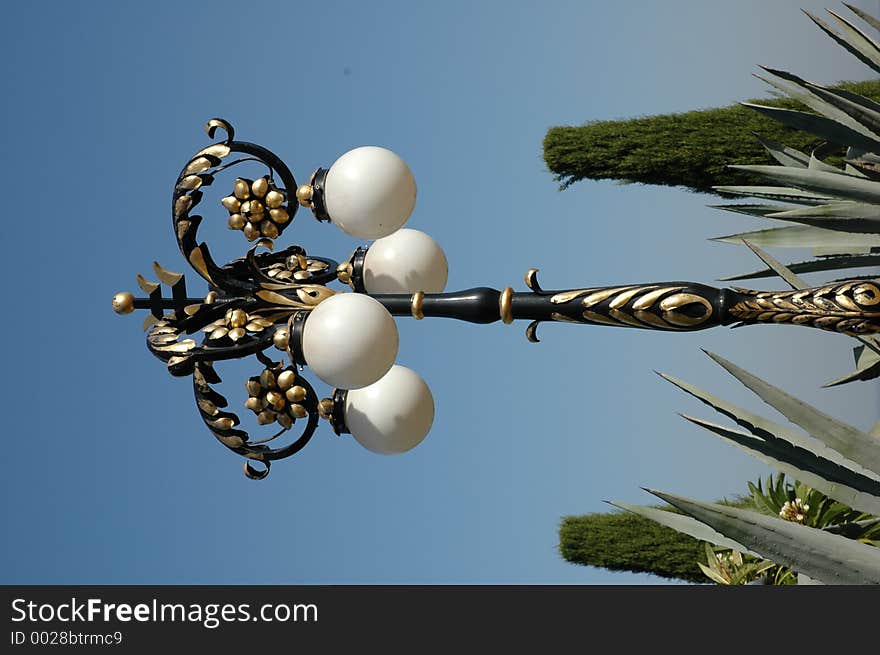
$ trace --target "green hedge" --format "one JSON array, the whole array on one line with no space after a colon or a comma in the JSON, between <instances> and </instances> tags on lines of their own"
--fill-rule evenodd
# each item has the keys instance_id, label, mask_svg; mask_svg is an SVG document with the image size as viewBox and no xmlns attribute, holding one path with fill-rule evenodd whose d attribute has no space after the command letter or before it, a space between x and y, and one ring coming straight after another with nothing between
<instances>
[{"instance_id":1,"label":"green hedge","mask_svg":"<svg viewBox=\"0 0 880 655\"><path fill-rule=\"evenodd\" d=\"M657 185L682 186L698 192L711 192L711 186L764 183L755 178L726 168L730 164L764 164L773 162L753 133L808 153L821 142L805 132L789 129L755 111L737 104L728 107L615 121L598 121L575 127L551 127L544 138L544 160L563 188L583 179L608 179ZM846 82L837 86L880 102L880 80L854 83ZM751 101L762 104L804 110L803 106L787 97Z\"/></svg>"},{"instance_id":2,"label":"green hedge","mask_svg":"<svg viewBox=\"0 0 880 655\"><path fill-rule=\"evenodd\" d=\"M630 512L614 512L564 517L559 530L559 549L563 558L571 563L600 567L610 570L653 574L668 579L677 579L692 582L711 583L699 568L697 562L706 560L703 542ZM744 497L729 504L739 507L752 507L750 499Z\"/></svg>"}]
</instances>

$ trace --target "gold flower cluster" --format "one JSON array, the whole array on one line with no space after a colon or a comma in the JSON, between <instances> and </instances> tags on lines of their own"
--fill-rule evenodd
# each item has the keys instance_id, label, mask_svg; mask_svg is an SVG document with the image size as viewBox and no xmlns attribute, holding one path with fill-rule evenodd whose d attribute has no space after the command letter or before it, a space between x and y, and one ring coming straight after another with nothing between
<instances>
[{"instance_id":1,"label":"gold flower cluster","mask_svg":"<svg viewBox=\"0 0 880 655\"><path fill-rule=\"evenodd\" d=\"M249 395L244 405L256 414L258 423L262 425L270 424L277 421L284 429L289 429L297 418L304 418L308 413L307 409L299 403L305 399L307 392L305 388L296 384L296 373L291 367L282 370L265 368L259 376L250 378L245 385Z\"/></svg>"},{"instance_id":2,"label":"gold flower cluster","mask_svg":"<svg viewBox=\"0 0 880 655\"><path fill-rule=\"evenodd\" d=\"M272 239L277 238L291 218L285 205L287 199L285 193L277 188L267 175L252 181L244 178L236 178L233 194L220 200L229 213L228 228L234 230L241 230L248 241L253 241L262 236Z\"/></svg>"}]
</instances>

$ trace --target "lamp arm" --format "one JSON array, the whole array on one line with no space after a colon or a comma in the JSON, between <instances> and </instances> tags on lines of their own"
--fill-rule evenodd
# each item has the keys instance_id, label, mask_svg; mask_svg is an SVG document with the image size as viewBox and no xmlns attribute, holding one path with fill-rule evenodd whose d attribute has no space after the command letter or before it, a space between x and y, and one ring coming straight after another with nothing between
<instances>
[{"instance_id":1,"label":"lamp arm","mask_svg":"<svg viewBox=\"0 0 880 655\"><path fill-rule=\"evenodd\" d=\"M781 324L801 325L853 335L880 333L880 287L872 281L854 280L814 288L786 291L756 291L738 288L717 288L697 283L681 281L561 290L543 290L537 282L537 269L530 269L525 278L531 292L515 292L509 286L503 290L481 287L451 293L379 294L373 296L395 316L411 315L417 319L428 317L445 317L477 323L510 322L516 319L531 320L526 336L537 342L536 327L542 321L568 322L680 332L701 330L722 325Z\"/></svg>"}]
</instances>

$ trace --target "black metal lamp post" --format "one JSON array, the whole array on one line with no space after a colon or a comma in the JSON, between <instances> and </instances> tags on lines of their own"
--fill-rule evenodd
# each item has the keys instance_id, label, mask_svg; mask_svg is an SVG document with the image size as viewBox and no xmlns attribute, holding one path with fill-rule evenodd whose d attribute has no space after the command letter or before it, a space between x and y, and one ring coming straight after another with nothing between
<instances>
[{"instance_id":1,"label":"black metal lamp post","mask_svg":"<svg viewBox=\"0 0 880 655\"><path fill-rule=\"evenodd\" d=\"M205 125L210 138L221 128L228 136L196 153L181 171L174 188L172 206L174 232L184 258L209 284L207 296L189 297L183 276L153 264L160 282L170 287L171 297L163 297L161 284L137 277L146 298L123 292L113 297L113 309L120 314L146 308L147 347L176 376L192 376L197 406L206 425L219 441L245 458L245 475L256 480L267 476L271 461L291 456L306 445L323 417L337 434L351 432L360 443L377 452L401 452L418 444L430 428L434 403L424 381L409 369L393 365L397 349L397 331L390 316L443 317L478 323L530 321L525 335L537 343L536 329L541 321L560 321L679 332L700 330L716 326L767 323L802 325L859 336L880 332L880 288L870 281L854 280L816 288L782 292L721 289L690 282L670 282L558 290L542 290L534 268L525 273L526 293L482 287L441 294L446 278L446 258L427 235L401 228L415 202L415 184L407 167L396 155L379 148L361 148L342 156L329 170L317 169L308 184L299 187L284 161L262 146L236 140L228 122L214 118ZM196 235L202 217L193 212L218 173L247 160L267 165L268 174L255 180L236 178L232 194L221 199L228 213L228 226L255 243L246 256L219 267ZM298 244L274 253L273 242L291 223L299 205L310 207L318 221L331 221L353 236L380 239L371 246L358 248L346 264L309 255ZM239 426L239 416L225 409L228 401L210 385L221 382L212 363L255 355L265 368L246 382L246 407L255 413L259 424L279 424L278 432L256 441ZM305 365L335 389L329 398L320 399L301 371ZM301 423L299 437L279 447L268 444ZM336 280L349 284L353 293L339 293L326 286ZM267 354L275 350L286 356L277 362ZM201 344L189 336L203 331Z\"/></svg>"}]
</instances>

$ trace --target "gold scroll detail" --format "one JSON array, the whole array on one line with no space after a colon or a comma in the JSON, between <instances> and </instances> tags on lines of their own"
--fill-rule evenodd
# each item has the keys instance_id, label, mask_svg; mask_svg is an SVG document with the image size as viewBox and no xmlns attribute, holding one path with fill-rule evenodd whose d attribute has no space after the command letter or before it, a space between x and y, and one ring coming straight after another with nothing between
<instances>
[{"instance_id":1,"label":"gold scroll detail","mask_svg":"<svg viewBox=\"0 0 880 655\"><path fill-rule=\"evenodd\" d=\"M321 302L337 292L323 285L311 284L304 285L288 285L284 288L295 290L298 301L267 288L265 284L263 289L256 292L256 297L281 309L311 310Z\"/></svg>"},{"instance_id":2,"label":"gold scroll detail","mask_svg":"<svg viewBox=\"0 0 880 655\"><path fill-rule=\"evenodd\" d=\"M585 308L589 308L607 299L612 295L618 294L622 291L625 293L631 290L633 287L624 287L620 288L603 289L589 294L582 301L582 303Z\"/></svg>"},{"instance_id":3,"label":"gold scroll detail","mask_svg":"<svg viewBox=\"0 0 880 655\"><path fill-rule=\"evenodd\" d=\"M163 267L156 261L153 261L153 267L154 271L161 282L171 287L178 283L184 277L183 274L169 271Z\"/></svg>"},{"instance_id":4,"label":"gold scroll detail","mask_svg":"<svg viewBox=\"0 0 880 655\"><path fill-rule=\"evenodd\" d=\"M151 327L147 337L149 343L153 350L162 352L175 353L181 355L188 352L196 347L196 342L192 339L188 338L180 340L183 335L180 330L168 321L164 320L158 320Z\"/></svg>"},{"instance_id":5,"label":"gold scroll detail","mask_svg":"<svg viewBox=\"0 0 880 655\"><path fill-rule=\"evenodd\" d=\"M631 285L627 286L576 292L585 296L581 302L584 308L583 317L590 322L608 325L672 330L683 329L692 329L708 321L714 311L711 301L682 286Z\"/></svg>"},{"instance_id":6,"label":"gold scroll detail","mask_svg":"<svg viewBox=\"0 0 880 655\"><path fill-rule=\"evenodd\" d=\"M136 278L138 286L147 294L151 294L159 288L161 284L145 279L141 274L137 274Z\"/></svg>"},{"instance_id":7,"label":"gold scroll detail","mask_svg":"<svg viewBox=\"0 0 880 655\"><path fill-rule=\"evenodd\" d=\"M684 327L692 327L701 324L712 314L713 310L712 304L706 299L698 295L690 293L676 293L663 299L660 303L661 316L668 322L674 325ZM679 310L685 307L697 304L703 307L705 311L701 315L693 316L679 312Z\"/></svg>"},{"instance_id":8,"label":"gold scroll detail","mask_svg":"<svg viewBox=\"0 0 880 655\"><path fill-rule=\"evenodd\" d=\"M208 269L201 247L198 246L189 252L188 258L190 263L199 274L208 281L213 283L213 280Z\"/></svg>"},{"instance_id":9,"label":"gold scroll detail","mask_svg":"<svg viewBox=\"0 0 880 655\"><path fill-rule=\"evenodd\" d=\"M874 282L857 280L811 289L775 292L761 292L737 288L738 293L746 297L729 309L731 316L745 323L775 323L805 325L852 335L874 334L880 332L880 286Z\"/></svg>"},{"instance_id":10,"label":"gold scroll detail","mask_svg":"<svg viewBox=\"0 0 880 655\"><path fill-rule=\"evenodd\" d=\"M526 273L524 277L525 284L530 290L535 291L540 291L540 286L537 281L537 274L540 269L534 268L530 268Z\"/></svg>"},{"instance_id":11,"label":"gold scroll detail","mask_svg":"<svg viewBox=\"0 0 880 655\"><path fill-rule=\"evenodd\" d=\"M557 306L581 298L583 321L607 325L669 330L683 330L696 329L708 322L715 314L712 299L704 297L694 287L650 284L600 288L588 288L556 292L549 301ZM537 287L536 269L530 269L526 276L527 285L531 288ZM578 321L555 311L551 316L552 320Z\"/></svg>"},{"instance_id":12,"label":"gold scroll detail","mask_svg":"<svg viewBox=\"0 0 880 655\"><path fill-rule=\"evenodd\" d=\"M582 289L580 290L574 290L561 292L554 295L550 298L550 302L554 304L560 304L568 302L595 290L596 289Z\"/></svg>"}]
</instances>

